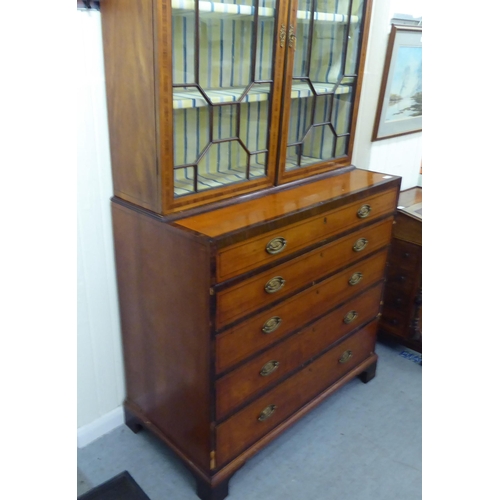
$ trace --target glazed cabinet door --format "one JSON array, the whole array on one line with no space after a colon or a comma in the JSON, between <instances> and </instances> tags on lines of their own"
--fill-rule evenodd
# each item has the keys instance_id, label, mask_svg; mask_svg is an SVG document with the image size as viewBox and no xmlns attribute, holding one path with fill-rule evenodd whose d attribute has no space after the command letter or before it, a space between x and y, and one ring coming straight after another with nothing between
<instances>
[{"instance_id":1,"label":"glazed cabinet door","mask_svg":"<svg viewBox=\"0 0 500 500\"><path fill-rule=\"evenodd\" d=\"M285 182L325 171L350 165L363 62L362 48L366 43L367 31L364 27L364 20L369 18L370 0L292 0L289 16L287 49L282 141L280 149L279 182Z\"/></svg>"},{"instance_id":2,"label":"glazed cabinet door","mask_svg":"<svg viewBox=\"0 0 500 500\"><path fill-rule=\"evenodd\" d=\"M288 2L276 0L167 0L162 2L159 54L161 78L160 126L163 149L163 198L166 203L164 212L189 207L270 186L274 183L280 111L280 90L283 76L284 46L283 32L280 28L287 13Z\"/></svg>"}]
</instances>

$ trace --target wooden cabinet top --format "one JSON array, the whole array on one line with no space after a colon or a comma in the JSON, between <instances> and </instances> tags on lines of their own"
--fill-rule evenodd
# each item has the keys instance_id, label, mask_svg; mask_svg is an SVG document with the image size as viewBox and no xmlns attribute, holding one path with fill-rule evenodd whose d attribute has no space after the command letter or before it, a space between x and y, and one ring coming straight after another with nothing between
<instances>
[{"instance_id":1,"label":"wooden cabinet top","mask_svg":"<svg viewBox=\"0 0 500 500\"><path fill-rule=\"evenodd\" d=\"M300 220L303 214L311 215L312 210L318 214L337 207L349 201L355 201L357 196L364 197L368 193L391 188L390 183L395 188L399 185L400 177L359 169L355 169L346 173L319 180L257 198L175 221L175 224L210 237L215 238L261 225L269 221L273 221L275 227L279 227L281 219L286 224Z\"/></svg>"}]
</instances>

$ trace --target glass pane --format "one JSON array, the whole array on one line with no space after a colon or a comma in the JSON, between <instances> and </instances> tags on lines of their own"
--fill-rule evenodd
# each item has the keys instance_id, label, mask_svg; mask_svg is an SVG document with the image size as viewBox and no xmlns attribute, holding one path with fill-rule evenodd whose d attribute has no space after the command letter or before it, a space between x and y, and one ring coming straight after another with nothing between
<instances>
[{"instance_id":1,"label":"glass pane","mask_svg":"<svg viewBox=\"0 0 500 500\"><path fill-rule=\"evenodd\" d=\"M353 0L353 3L351 15L351 21L349 29L349 34L346 61L346 65L344 73L346 75L352 75L357 73L357 61L359 53L359 48L361 41L361 37L362 35L361 30L363 19L363 12L364 4L363 0Z\"/></svg>"},{"instance_id":2,"label":"glass pane","mask_svg":"<svg viewBox=\"0 0 500 500\"><path fill-rule=\"evenodd\" d=\"M201 153L208 145L210 141L210 116L208 106L194 108L186 108L174 109L173 121L174 125L174 166L196 163ZM173 89L177 91L183 89Z\"/></svg>"},{"instance_id":3,"label":"glass pane","mask_svg":"<svg viewBox=\"0 0 500 500\"><path fill-rule=\"evenodd\" d=\"M197 185L193 187L196 192L259 176L267 171L266 166L259 164L267 155L270 120L270 98L272 90L274 36L276 16L276 0L170 0L172 5L173 39L173 83L183 87L174 87L174 160L176 166L197 165ZM252 163L249 167L249 153L254 153Z\"/></svg>"},{"instance_id":4,"label":"glass pane","mask_svg":"<svg viewBox=\"0 0 500 500\"><path fill-rule=\"evenodd\" d=\"M240 131L239 136L242 142L247 148L251 152L261 151L267 148L269 113L269 105L268 96L270 92L270 84L255 84L245 96L241 105L240 122Z\"/></svg>"},{"instance_id":5,"label":"glass pane","mask_svg":"<svg viewBox=\"0 0 500 500\"><path fill-rule=\"evenodd\" d=\"M317 97L316 100L315 112L314 119L314 123L325 123L331 121L332 105L332 96L328 95L326 96L322 95Z\"/></svg>"},{"instance_id":6,"label":"glass pane","mask_svg":"<svg viewBox=\"0 0 500 500\"><path fill-rule=\"evenodd\" d=\"M313 97L308 98L292 99L291 106L289 127L288 136L288 144L292 144L298 142L302 142L307 131L312 124Z\"/></svg>"},{"instance_id":7,"label":"glass pane","mask_svg":"<svg viewBox=\"0 0 500 500\"><path fill-rule=\"evenodd\" d=\"M346 155L347 155L348 141L348 137L344 136L345 137L338 137L337 140L335 151L335 157L340 157Z\"/></svg>"},{"instance_id":8,"label":"glass pane","mask_svg":"<svg viewBox=\"0 0 500 500\"><path fill-rule=\"evenodd\" d=\"M252 154L250 157L250 171L249 169L250 178L262 177L266 175L267 159L267 153L263 153L259 154Z\"/></svg>"},{"instance_id":9,"label":"glass pane","mask_svg":"<svg viewBox=\"0 0 500 500\"><path fill-rule=\"evenodd\" d=\"M321 160L332 158L334 154L335 137L330 125L324 125L322 126L317 126L312 128L304 139L302 165L315 163Z\"/></svg>"},{"instance_id":10,"label":"glass pane","mask_svg":"<svg viewBox=\"0 0 500 500\"><path fill-rule=\"evenodd\" d=\"M361 24L365 0L298 0L297 23L296 31L297 41L294 57L294 80L292 84L288 142L289 148L287 157L286 170L305 166L345 155L348 147L354 91L357 81L357 69L361 37ZM336 135L347 135L341 140L337 141Z\"/></svg>"},{"instance_id":11,"label":"glass pane","mask_svg":"<svg viewBox=\"0 0 500 500\"><path fill-rule=\"evenodd\" d=\"M174 170L174 192L176 196L180 196L195 193L194 182L194 173L195 167L184 167L182 168Z\"/></svg>"},{"instance_id":12,"label":"glass pane","mask_svg":"<svg viewBox=\"0 0 500 500\"><path fill-rule=\"evenodd\" d=\"M237 106L233 105L225 106L214 106L213 113L213 140L233 138L236 137L237 129Z\"/></svg>"},{"instance_id":13,"label":"glass pane","mask_svg":"<svg viewBox=\"0 0 500 500\"><path fill-rule=\"evenodd\" d=\"M211 145L209 149L199 162L198 169L198 191L202 191L242 181L246 179L246 171L248 160L248 155L244 149L238 141L230 141Z\"/></svg>"},{"instance_id":14,"label":"glass pane","mask_svg":"<svg viewBox=\"0 0 500 500\"><path fill-rule=\"evenodd\" d=\"M350 129L351 115L351 101L353 97L353 92L348 94L342 94L334 96L334 104L332 116L331 121L335 130L338 135L348 133Z\"/></svg>"}]
</instances>

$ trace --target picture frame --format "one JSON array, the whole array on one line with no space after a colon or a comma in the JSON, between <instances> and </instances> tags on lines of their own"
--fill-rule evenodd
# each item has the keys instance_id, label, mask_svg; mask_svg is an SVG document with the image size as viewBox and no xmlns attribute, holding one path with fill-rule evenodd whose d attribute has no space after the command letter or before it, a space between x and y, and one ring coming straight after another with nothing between
<instances>
[{"instance_id":1,"label":"picture frame","mask_svg":"<svg viewBox=\"0 0 500 500\"><path fill-rule=\"evenodd\" d=\"M422 131L422 27L393 25L391 29L379 97L373 132L372 141L376 141Z\"/></svg>"}]
</instances>

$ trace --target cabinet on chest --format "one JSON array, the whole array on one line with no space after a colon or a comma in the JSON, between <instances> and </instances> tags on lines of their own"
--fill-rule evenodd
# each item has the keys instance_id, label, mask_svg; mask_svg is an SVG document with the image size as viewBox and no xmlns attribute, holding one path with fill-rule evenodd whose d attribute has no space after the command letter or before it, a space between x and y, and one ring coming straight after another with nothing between
<instances>
[{"instance_id":1,"label":"cabinet on chest","mask_svg":"<svg viewBox=\"0 0 500 500\"><path fill-rule=\"evenodd\" d=\"M248 458L347 381L359 375L365 382L374 376L376 364L375 339L400 178L355 169L347 173L330 177L214 210L161 219L117 199L113 205L113 214L122 324L127 382L127 411L129 427L147 426L179 454L197 477L200 498L224 498L230 477Z\"/></svg>"}]
</instances>

